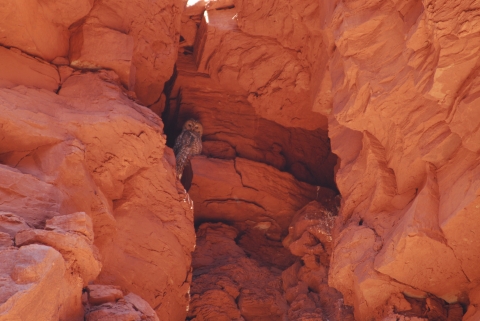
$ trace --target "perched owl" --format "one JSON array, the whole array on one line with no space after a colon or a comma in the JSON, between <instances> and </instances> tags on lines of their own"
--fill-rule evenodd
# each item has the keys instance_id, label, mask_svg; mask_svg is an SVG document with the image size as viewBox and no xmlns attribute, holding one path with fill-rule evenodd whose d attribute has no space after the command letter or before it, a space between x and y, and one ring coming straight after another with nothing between
<instances>
[{"instance_id":1,"label":"perched owl","mask_svg":"<svg viewBox=\"0 0 480 321\"><path fill-rule=\"evenodd\" d=\"M194 119L190 119L185 122L181 134L177 138L173 149L176 157L176 174L179 180L181 179L184 169L186 165L189 161L192 156L199 155L202 150L202 143L201 139L203 131L203 127L201 123Z\"/></svg>"}]
</instances>

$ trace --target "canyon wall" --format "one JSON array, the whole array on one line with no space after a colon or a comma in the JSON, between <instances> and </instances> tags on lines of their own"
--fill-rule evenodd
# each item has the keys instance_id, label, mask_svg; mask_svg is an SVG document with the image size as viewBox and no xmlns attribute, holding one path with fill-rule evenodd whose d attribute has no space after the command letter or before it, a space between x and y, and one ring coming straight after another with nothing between
<instances>
[{"instance_id":1,"label":"canyon wall","mask_svg":"<svg viewBox=\"0 0 480 321\"><path fill-rule=\"evenodd\" d=\"M479 231L478 209L479 179L479 110L476 106L479 40L478 9L473 3L458 1L340 1L326 21L325 38L333 50L327 70L332 83L333 108L329 114L329 133L333 150L340 162L336 172L336 182L343 197L328 283L341 291L347 304L354 306L357 318L380 317L391 298L399 294L409 297L438 297L449 303L461 303L465 309L472 302L464 320L475 320L475 289L479 283L478 256L475 238ZM405 310L400 301L392 306L395 311Z\"/></svg>"},{"instance_id":2,"label":"canyon wall","mask_svg":"<svg viewBox=\"0 0 480 321\"><path fill-rule=\"evenodd\" d=\"M187 320L477 320L480 316L480 253L476 237L480 232L480 110L477 106L480 35L479 5L476 1L364 0L208 0L114 1L110 0L54 1L6 0L0 7L0 263L0 320ZM198 118L204 126L203 155L193 158L181 183L174 176L175 159L171 147L185 119Z\"/></svg>"},{"instance_id":3,"label":"canyon wall","mask_svg":"<svg viewBox=\"0 0 480 321\"><path fill-rule=\"evenodd\" d=\"M74 4L63 1L8 1L0 6L1 25L0 30L0 128L1 196L0 217L1 253L0 273L1 280L0 320L158 320L157 315L169 320L185 320L191 277L191 253L194 248L193 210L186 200L187 196L174 175L174 169L164 156L166 138L160 118L145 106L159 99L165 82L171 75L176 58L182 2L96 1L85 0Z\"/></svg>"}]
</instances>

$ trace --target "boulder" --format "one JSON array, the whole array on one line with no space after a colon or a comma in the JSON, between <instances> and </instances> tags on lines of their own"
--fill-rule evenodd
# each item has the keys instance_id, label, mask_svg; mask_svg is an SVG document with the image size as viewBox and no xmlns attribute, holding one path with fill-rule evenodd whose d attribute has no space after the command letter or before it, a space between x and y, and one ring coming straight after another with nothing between
<instances>
[{"instance_id":1,"label":"boulder","mask_svg":"<svg viewBox=\"0 0 480 321\"><path fill-rule=\"evenodd\" d=\"M76 276L72 275L67 270L61 254L53 248L43 245L33 244L19 248L13 248L0 251L0 275L2 279L2 290L0 294L0 320L31 320L35 319L50 320L73 320L78 321L83 320L83 308L81 302L82 281Z\"/></svg>"}]
</instances>

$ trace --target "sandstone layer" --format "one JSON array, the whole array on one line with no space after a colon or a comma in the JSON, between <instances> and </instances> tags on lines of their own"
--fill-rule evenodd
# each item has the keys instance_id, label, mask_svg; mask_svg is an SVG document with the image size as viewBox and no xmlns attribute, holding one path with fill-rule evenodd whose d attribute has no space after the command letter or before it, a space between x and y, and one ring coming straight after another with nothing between
<instances>
[{"instance_id":1,"label":"sandstone layer","mask_svg":"<svg viewBox=\"0 0 480 321\"><path fill-rule=\"evenodd\" d=\"M144 1L83 0L74 2L45 0L5 0L0 6L0 275L0 320L315 320L478 320L480 313L480 246L476 239L480 231L480 127L478 53L480 47L478 2L472 1L254 0L180 0ZM198 118L204 126L203 155L192 159L183 181L175 180L172 145L185 119ZM195 250L195 226L198 245Z\"/></svg>"},{"instance_id":2,"label":"sandstone layer","mask_svg":"<svg viewBox=\"0 0 480 321\"><path fill-rule=\"evenodd\" d=\"M21 274L12 280L18 284L31 284L4 294L2 313L7 319L17 315L22 319L31 299L48 292L47 305L56 312L45 311L45 320L64 320L83 319L82 288L91 282L118 285L124 291L140 295L157 313L173 320L184 318L188 297L191 252L194 244L193 215L182 194L177 189L173 170L163 156L165 137L162 133L162 123L155 114L127 98L116 75L111 72L75 73L64 82L58 94L46 90L32 89L23 86L0 90L1 126L2 145L1 149L2 201L1 232L15 239L2 253L2 262L11 262L13 270ZM39 267L22 267L20 256ZM47 285L52 283L60 285L51 292ZM167 257L174 258L171 265L164 263ZM55 259L55 269L47 269ZM20 301L18 293L25 293ZM162 297L169 296L168 304ZM157 275L153 281L149 275Z\"/></svg>"},{"instance_id":3,"label":"sandstone layer","mask_svg":"<svg viewBox=\"0 0 480 321\"><path fill-rule=\"evenodd\" d=\"M446 2L410 1L384 2L345 1L332 8L325 23L325 38L329 47L335 48L330 59L328 72L331 78L333 97L333 109L329 114L329 132L333 152L338 155L340 163L335 179L342 196L341 218L328 282L344 293L346 303L354 306L357 320L380 318L382 310L395 295L417 298L439 297L444 304L460 302L465 309L468 305L468 293L478 285L478 254L474 235L478 234L478 208L478 149L478 118L475 106L478 51L477 9L473 4L460 1Z\"/></svg>"}]
</instances>

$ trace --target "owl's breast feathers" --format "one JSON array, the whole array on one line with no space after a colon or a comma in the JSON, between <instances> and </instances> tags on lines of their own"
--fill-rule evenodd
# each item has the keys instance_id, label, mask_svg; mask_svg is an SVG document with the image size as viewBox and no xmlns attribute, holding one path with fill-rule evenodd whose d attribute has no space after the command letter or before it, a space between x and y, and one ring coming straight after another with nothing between
<instances>
[{"instance_id":1,"label":"owl's breast feathers","mask_svg":"<svg viewBox=\"0 0 480 321\"><path fill-rule=\"evenodd\" d=\"M183 149L188 148L189 150L189 156L199 155L202 151L202 147L201 138L199 134L195 132L187 130L184 130L177 138L173 149L175 155L178 155Z\"/></svg>"}]
</instances>

